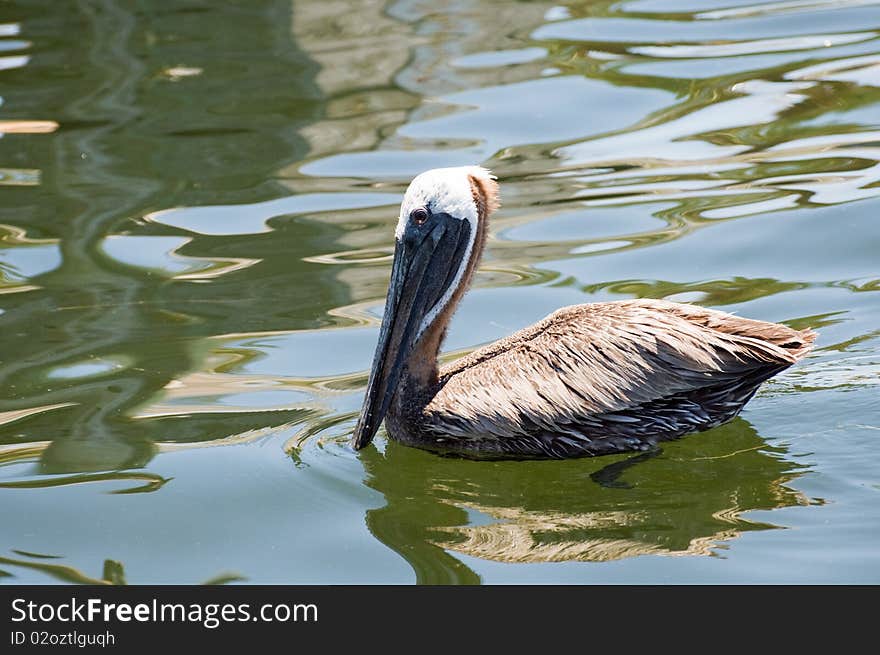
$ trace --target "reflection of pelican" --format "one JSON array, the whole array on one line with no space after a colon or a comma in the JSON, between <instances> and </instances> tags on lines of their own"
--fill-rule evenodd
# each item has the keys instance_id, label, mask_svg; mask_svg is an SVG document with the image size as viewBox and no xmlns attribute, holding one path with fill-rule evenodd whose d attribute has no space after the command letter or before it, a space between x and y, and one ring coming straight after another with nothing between
<instances>
[{"instance_id":1,"label":"reflection of pelican","mask_svg":"<svg viewBox=\"0 0 880 655\"><path fill-rule=\"evenodd\" d=\"M494 507L464 507L490 517L494 521L481 525L445 528L446 538L435 540L436 544L442 548L482 559L518 563L542 562L585 561L597 562L618 560L643 555L710 555L720 542L728 541L738 536L738 530L731 527L707 536L695 537L680 550L671 549L663 543L653 543L628 536L611 536L618 532L638 532L646 520L646 516L620 511L604 512L588 512L578 515L550 511L545 513Z\"/></svg>"},{"instance_id":2,"label":"reflection of pelican","mask_svg":"<svg viewBox=\"0 0 880 655\"><path fill-rule=\"evenodd\" d=\"M718 428L717 438L692 438L667 446L663 452L619 471L621 484L613 490L594 482L604 470L637 459L616 457L548 462L474 462L435 456L390 441L383 450L367 449L361 457L366 473L365 484L383 495L385 505L367 511L366 524L374 536L409 562L421 583L479 582L482 566L475 559L515 563L618 560L640 555L709 555L744 533L777 528L772 510L817 502L794 489L791 483L807 469L789 457L785 449L767 444L742 417Z\"/></svg>"},{"instance_id":3,"label":"reflection of pelican","mask_svg":"<svg viewBox=\"0 0 880 655\"><path fill-rule=\"evenodd\" d=\"M815 335L811 330L796 331L782 325L746 319L694 306L656 300L636 300L579 305L561 309L535 324L438 370L437 355L450 318L474 274L486 241L488 215L497 205L497 185L488 171L477 166L431 170L414 178L405 195L396 232L396 244L386 308L361 416L352 438L355 449L368 445L384 417L391 438L416 447L477 457L559 458L646 449L660 441L718 425L736 416L760 384L808 353Z\"/></svg>"}]
</instances>

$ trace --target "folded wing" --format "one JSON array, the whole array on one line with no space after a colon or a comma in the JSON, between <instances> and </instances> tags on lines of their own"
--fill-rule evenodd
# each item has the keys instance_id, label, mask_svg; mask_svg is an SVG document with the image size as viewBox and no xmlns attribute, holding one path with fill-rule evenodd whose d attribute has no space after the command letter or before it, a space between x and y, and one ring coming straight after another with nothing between
<instances>
[{"instance_id":1,"label":"folded wing","mask_svg":"<svg viewBox=\"0 0 880 655\"><path fill-rule=\"evenodd\" d=\"M460 449L511 454L560 457L582 454L599 454L650 447L658 441L720 424L736 415L762 382L794 363L809 351L816 334L808 330L797 331L782 325L746 319L690 305L654 300L636 300L573 306L560 309L542 321L451 364L441 371L441 389L425 410L426 429L455 436Z\"/></svg>"}]
</instances>

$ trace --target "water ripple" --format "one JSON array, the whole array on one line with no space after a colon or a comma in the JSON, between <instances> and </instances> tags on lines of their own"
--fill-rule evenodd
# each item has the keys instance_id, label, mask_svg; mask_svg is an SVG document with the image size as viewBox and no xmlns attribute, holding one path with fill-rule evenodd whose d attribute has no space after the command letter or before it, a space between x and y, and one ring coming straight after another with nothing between
<instances>
[{"instance_id":1,"label":"water ripple","mask_svg":"<svg viewBox=\"0 0 880 655\"><path fill-rule=\"evenodd\" d=\"M207 7L197 13L76 9L88 41L71 32L67 9L0 25L2 224L0 228L0 485L16 507L6 526L19 557L0 557L4 569L76 582L125 581L122 563L109 559L102 578L84 575L112 542L130 571L153 581L206 580L229 568L260 582L420 582L661 580L810 582L876 578L876 558L866 562L876 527L876 413L880 156L880 23L875 0L790 0L765 3L698 0L433 4L409 0L354 4L269 2L265 6ZM765 385L739 421L672 444L654 459L531 463L477 463L441 458L386 441L356 454L348 445L380 326L399 198L413 175L428 167L476 163L490 166L502 182L503 206L491 223L486 257L451 326L442 359L447 362L569 304L637 297L669 298L820 330L820 344L808 360ZM63 553L65 563L42 563L39 552ZM563 563L615 561L614 568ZM709 567L692 563L725 550Z\"/></svg>"}]
</instances>

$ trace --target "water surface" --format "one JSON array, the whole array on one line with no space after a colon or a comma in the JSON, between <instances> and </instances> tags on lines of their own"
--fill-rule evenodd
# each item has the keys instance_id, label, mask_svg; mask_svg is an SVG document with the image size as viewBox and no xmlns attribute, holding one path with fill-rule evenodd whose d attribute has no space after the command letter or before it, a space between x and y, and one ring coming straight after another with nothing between
<instances>
[{"instance_id":1,"label":"water surface","mask_svg":"<svg viewBox=\"0 0 880 655\"><path fill-rule=\"evenodd\" d=\"M298 2L265 0L216 6L147 0L62 3L43 1L5 3L0 13L0 568L6 582L302 583L880 582L880 408L880 9L873 0L552 2ZM436 456L386 441L357 454L347 444L361 400L381 317L399 199L411 177L428 167L476 163L492 167L502 184L503 209L494 217L485 261L451 328L445 349L454 357L530 324L562 305L627 298L668 298L820 331L812 356L766 384L737 421L664 446L659 456L635 460L622 456L559 462L473 462Z\"/></svg>"}]
</instances>

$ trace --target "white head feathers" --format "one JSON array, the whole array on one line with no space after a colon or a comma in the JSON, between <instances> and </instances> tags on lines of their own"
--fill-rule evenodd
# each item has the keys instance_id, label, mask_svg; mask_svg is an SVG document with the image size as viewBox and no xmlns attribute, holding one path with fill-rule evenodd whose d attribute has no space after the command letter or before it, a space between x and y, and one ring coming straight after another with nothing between
<instances>
[{"instance_id":1,"label":"white head feathers","mask_svg":"<svg viewBox=\"0 0 880 655\"><path fill-rule=\"evenodd\" d=\"M411 212L418 207L426 207L435 213L442 212L459 219L468 221L471 225L471 233L475 234L478 217L477 207L474 201L470 178L493 180L495 179L489 170L479 166L455 167L433 169L422 173L413 179L408 188L402 201L399 220L395 233L396 238L400 239L407 224Z\"/></svg>"},{"instance_id":2,"label":"white head feathers","mask_svg":"<svg viewBox=\"0 0 880 655\"><path fill-rule=\"evenodd\" d=\"M441 298L427 314L420 325L417 338L421 336L448 304L455 292L463 282L464 274L470 262L478 229L479 212L474 196L475 190L472 185L472 178L477 181L480 188L489 187L493 189L492 198L483 198L485 205L490 209L496 205L494 177L489 170L478 166L459 167L432 169L419 175L410 183L402 202L399 220L395 233L397 240L401 239L412 211L420 207L426 207L433 213L444 213L456 219L469 221L470 227L468 244L455 276Z\"/></svg>"}]
</instances>

